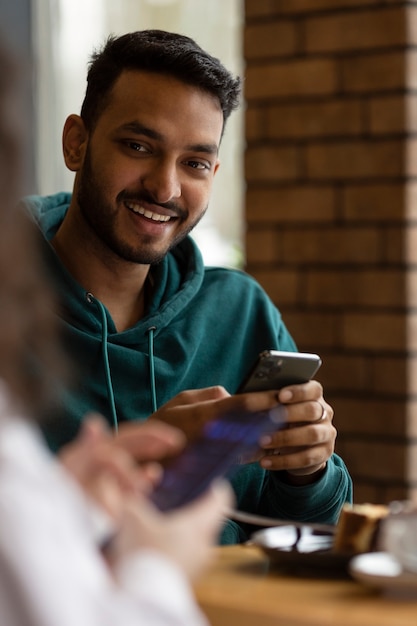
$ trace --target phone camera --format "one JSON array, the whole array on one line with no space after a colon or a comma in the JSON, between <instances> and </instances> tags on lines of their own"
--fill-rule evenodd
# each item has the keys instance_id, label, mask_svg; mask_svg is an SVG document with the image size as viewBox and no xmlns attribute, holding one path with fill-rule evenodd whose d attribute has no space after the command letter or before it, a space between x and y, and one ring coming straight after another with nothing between
<instances>
[{"instance_id":1,"label":"phone camera","mask_svg":"<svg viewBox=\"0 0 417 626\"><path fill-rule=\"evenodd\" d=\"M281 372L283 360L279 359L280 360L274 360L268 361L265 365L267 370L266 375L268 379L273 379Z\"/></svg>"},{"instance_id":2,"label":"phone camera","mask_svg":"<svg viewBox=\"0 0 417 626\"><path fill-rule=\"evenodd\" d=\"M277 376L276 375L280 373L281 371L281 367L277 365L274 365L276 366L270 368L268 374L268 378L273 379Z\"/></svg>"}]
</instances>

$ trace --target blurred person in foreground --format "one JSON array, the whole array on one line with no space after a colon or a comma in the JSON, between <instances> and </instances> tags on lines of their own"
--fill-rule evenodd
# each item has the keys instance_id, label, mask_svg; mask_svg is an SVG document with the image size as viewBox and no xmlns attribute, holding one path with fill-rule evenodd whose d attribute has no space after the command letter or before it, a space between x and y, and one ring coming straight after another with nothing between
<instances>
[{"instance_id":1,"label":"blurred person in foreground","mask_svg":"<svg viewBox=\"0 0 417 626\"><path fill-rule=\"evenodd\" d=\"M60 463L46 447L39 425L42 418L53 420L61 377L67 375L55 328L52 298L42 278L33 238L33 225L15 208L19 191L23 134L18 113L17 71L13 61L1 45L0 50L0 622L3 626L138 626L202 626L207 622L196 605L190 587L190 579L197 575L210 556L224 512L231 501L229 488L219 483L187 508L168 515L160 515L150 504L146 496L159 475L156 460L180 450L184 442L183 434L173 427L156 421L144 424L135 451L141 466L110 435L103 421L96 417L87 418L76 440L62 450Z\"/></svg>"},{"instance_id":2,"label":"blurred person in foreground","mask_svg":"<svg viewBox=\"0 0 417 626\"><path fill-rule=\"evenodd\" d=\"M24 202L40 227L43 250L60 298L62 325L77 367L79 385L65 398L66 417L44 431L53 450L73 439L88 410L98 411L119 431L118 442L131 447L137 424L150 416L178 426L191 439L204 422L229 410L264 410L283 403L289 427L262 439L259 459L242 465L232 480L238 508L252 514L307 522L336 523L343 503L352 499L352 482L342 459L334 451L336 435L332 412L318 381L266 392L235 394L259 352L268 349L292 351L298 350L274 303L252 277L241 271L216 267L205 267L199 250L189 233L205 213L218 167L220 144L228 118L240 101L240 80L190 38L166 31L146 30L109 38L103 47L93 54L87 77L87 88L80 115L72 114L66 120L63 133L64 163L75 175L73 194L62 192L46 197L30 197ZM254 528L229 519L220 539L222 543L245 542Z\"/></svg>"}]
</instances>

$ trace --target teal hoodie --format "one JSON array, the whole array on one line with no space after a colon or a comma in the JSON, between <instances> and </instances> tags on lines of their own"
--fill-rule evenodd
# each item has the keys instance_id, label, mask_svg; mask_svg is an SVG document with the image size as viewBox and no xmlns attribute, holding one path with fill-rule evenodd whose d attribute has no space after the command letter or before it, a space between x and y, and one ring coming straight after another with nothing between
<instances>
[{"instance_id":1,"label":"teal hoodie","mask_svg":"<svg viewBox=\"0 0 417 626\"><path fill-rule=\"evenodd\" d=\"M69 206L71 196L67 192L45 197L33 196L25 199L25 203L44 235L44 254L60 299L65 338L77 365L77 387L66 392L65 413L57 424L48 426L45 433L51 448L57 449L74 437L86 413L92 410L100 412L111 423L144 419L182 390L222 385L231 393L235 392L260 351L267 349L296 351L296 346L275 306L257 282L243 271L214 267L205 267L200 253L192 238L188 237L173 249L161 263L152 267L152 293L146 314L134 327L118 333L106 308L74 280L59 260L49 242L57 231ZM239 509L260 515L293 520L326 523L336 523L342 505L353 498L351 480L343 461L333 454L322 477L315 484L302 487L291 486L282 481L280 472L265 471L256 463L244 465L232 479ZM222 543L233 543L246 540L253 528L228 521L222 536Z\"/></svg>"}]
</instances>

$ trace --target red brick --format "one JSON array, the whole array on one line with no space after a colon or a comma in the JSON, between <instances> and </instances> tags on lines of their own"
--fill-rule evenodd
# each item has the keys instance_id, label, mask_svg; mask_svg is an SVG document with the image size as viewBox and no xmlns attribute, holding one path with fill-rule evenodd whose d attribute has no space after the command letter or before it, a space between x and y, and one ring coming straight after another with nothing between
<instances>
[{"instance_id":1,"label":"red brick","mask_svg":"<svg viewBox=\"0 0 417 626\"><path fill-rule=\"evenodd\" d=\"M355 50L364 50L403 45L407 43L406 14L404 7L381 8L377 11L364 11L341 13L334 15L316 17L309 19L306 23L306 49L308 53L327 52L337 52Z\"/></svg>"},{"instance_id":2,"label":"red brick","mask_svg":"<svg viewBox=\"0 0 417 626\"><path fill-rule=\"evenodd\" d=\"M406 425L406 409L404 401L388 401L369 398L369 392L367 396L358 398L350 397L339 398L337 402L331 403L335 411L334 422L337 429L345 435L366 436L399 437L403 436ZM353 370L348 367L352 360L348 358L345 368L345 376L348 380ZM325 394L328 400L329 387L325 386Z\"/></svg>"},{"instance_id":3,"label":"red brick","mask_svg":"<svg viewBox=\"0 0 417 626\"><path fill-rule=\"evenodd\" d=\"M406 300L404 303L405 306L414 308L417 307L417 270L415 266L403 271L404 275L404 279L406 287ZM414 256L417 256L417 250L414 251Z\"/></svg>"},{"instance_id":4,"label":"red brick","mask_svg":"<svg viewBox=\"0 0 417 626\"><path fill-rule=\"evenodd\" d=\"M246 250L247 256L251 259L251 263L270 262L277 261L279 247L278 246L278 234L273 230L260 230L252 231L248 230L246 236Z\"/></svg>"},{"instance_id":5,"label":"red brick","mask_svg":"<svg viewBox=\"0 0 417 626\"><path fill-rule=\"evenodd\" d=\"M339 335L339 321L338 316L331 312L317 312L286 310L282 310L284 321L295 340L300 350L308 351L312 350L314 345L314 350L319 352L323 349L338 345ZM275 298L274 301L278 307L282 309L282 306L279 298Z\"/></svg>"},{"instance_id":6,"label":"red brick","mask_svg":"<svg viewBox=\"0 0 417 626\"><path fill-rule=\"evenodd\" d=\"M284 320L301 349L321 352L325 362L317 378L324 384L326 398L336 408L335 423L339 433L335 448L346 460L355 484L355 501L385 501L417 494L417 453L408 437L417 440L417 324L417 222L417 145L411 134L417 131L417 49L417 4L390 0L276 0L247 0L247 41L252 53L248 56L246 91L247 101L246 136L249 141L248 175L255 172L246 189L248 268L257 273L283 314ZM314 55L301 57L303 43L314 48ZM293 26L307 35L295 42ZM271 33L284 33L273 40Z\"/></svg>"},{"instance_id":7,"label":"red brick","mask_svg":"<svg viewBox=\"0 0 417 626\"><path fill-rule=\"evenodd\" d=\"M245 14L246 20L255 17L262 17L270 15L273 9L274 0L245 0Z\"/></svg>"},{"instance_id":8,"label":"red brick","mask_svg":"<svg viewBox=\"0 0 417 626\"><path fill-rule=\"evenodd\" d=\"M297 272L289 270L282 270L278 273L274 270L255 270L248 267L248 271L262 286L274 302L277 302L279 307L285 304L287 305L296 303L298 291L298 277Z\"/></svg>"},{"instance_id":9,"label":"red brick","mask_svg":"<svg viewBox=\"0 0 417 626\"><path fill-rule=\"evenodd\" d=\"M279 224L288 223L318 223L331 221L334 216L335 192L329 187L302 187L268 188L260 189L249 186L246 195L246 219L248 223L275 223Z\"/></svg>"},{"instance_id":10,"label":"red brick","mask_svg":"<svg viewBox=\"0 0 417 626\"><path fill-rule=\"evenodd\" d=\"M417 350L417 314L413 312L409 312L405 318L407 323L407 346L409 350Z\"/></svg>"},{"instance_id":11,"label":"red brick","mask_svg":"<svg viewBox=\"0 0 417 626\"><path fill-rule=\"evenodd\" d=\"M417 220L417 182L412 180L408 180L404 185L405 193L405 212L404 214L407 220Z\"/></svg>"},{"instance_id":12,"label":"red brick","mask_svg":"<svg viewBox=\"0 0 417 626\"><path fill-rule=\"evenodd\" d=\"M388 394L395 394L398 398L401 394L405 398L408 391L413 394L417 389L417 375L414 381L410 375L415 369L415 358L408 358L403 354L400 356L386 356L378 355L373 359L372 366L372 380L369 386L369 392ZM403 433L405 432L406 416L405 408L403 406L403 417L401 421L402 425ZM385 428L385 424L381 424L381 430Z\"/></svg>"},{"instance_id":13,"label":"red brick","mask_svg":"<svg viewBox=\"0 0 417 626\"><path fill-rule=\"evenodd\" d=\"M296 26L293 22L281 20L272 22L248 25L244 32L244 45L245 57L247 60L254 59L259 59L263 57L277 57L285 55L287 56L296 52L298 36L297 38Z\"/></svg>"},{"instance_id":14,"label":"red brick","mask_svg":"<svg viewBox=\"0 0 417 626\"><path fill-rule=\"evenodd\" d=\"M335 10L348 9L358 7L362 8L365 0L337 0L337 5L334 0L271 0L271 13L274 7L281 12L290 14L307 13L319 10ZM366 5L369 6L382 4L380 0L366 0ZM257 0L252 0L255 4Z\"/></svg>"},{"instance_id":15,"label":"red brick","mask_svg":"<svg viewBox=\"0 0 417 626\"><path fill-rule=\"evenodd\" d=\"M343 326L343 347L351 349L369 350L380 351L385 350L389 351L402 350L407 346L411 349L415 349L417 343L414 337L412 344L408 329L408 323L403 314L399 313L377 312L379 313L359 313L351 312L344 315L342 320Z\"/></svg>"},{"instance_id":16,"label":"red brick","mask_svg":"<svg viewBox=\"0 0 417 626\"><path fill-rule=\"evenodd\" d=\"M353 473L370 478L389 481L401 481L407 474L407 468L406 453L404 447L401 443L390 442L384 443L377 441L368 440L360 441L356 440L349 443L349 452L347 460L350 471Z\"/></svg>"},{"instance_id":17,"label":"red brick","mask_svg":"<svg viewBox=\"0 0 417 626\"><path fill-rule=\"evenodd\" d=\"M393 498L386 494L386 489L381 488L380 484L371 481L367 481L361 477L355 477L354 481L354 488L353 501L357 504L369 503L382 504L388 504L393 500L401 500L406 499L406 492L405 488L395 487L395 497Z\"/></svg>"},{"instance_id":18,"label":"red brick","mask_svg":"<svg viewBox=\"0 0 417 626\"><path fill-rule=\"evenodd\" d=\"M347 93L351 92L356 93L371 93L377 91L383 91L397 89L404 89L409 81L406 79L405 69L407 61L406 55L402 52L394 52L365 55L359 55L341 61L343 91ZM412 62L415 56L415 53L409 53L407 56Z\"/></svg>"},{"instance_id":19,"label":"red brick","mask_svg":"<svg viewBox=\"0 0 417 626\"><path fill-rule=\"evenodd\" d=\"M393 485L389 483L385 484L378 481L367 480L360 476L354 478L354 503L365 503L388 504L394 501L408 500L411 496L412 492L412 488L405 481L401 481L401 484L395 484Z\"/></svg>"},{"instance_id":20,"label":"red brick","mask_svg":"<svg viewBox=\"0 0 417 626\"><path fill-rule=\"evenodd\" d=\"M291 146L287 147L266 146L247 148L245 156L245 164L246 178L248 182L270 181L274 182L279 181L294 181L298 175L298 164L297 151L296 147Z\"/></svg>"},{"instance_id":21,"label":"red brick","mask_svg":"<svg viewBox=\"0 0 417 626\"><path fill-rule=\"evenodd\" d=\"M417 176L417 141L409 136L406 141L404 145L404 149L406 156L406 165L404 175L413 177Z\"/></svg>"},{"instance_id":22,"label":"red brick","mask_svg":"<svg viewBox=\"0 0 417 626\"><path fill-rule=\"evenodd\" d=\"M245 16L248 23L254 18L262 18L274 16L279 17L283 14L296 15L302 13L335 8L334 0L245 0ZM363 4L363 0L338 0L337 9L354 7ZM367 0L367 5L371 5L381 0Z\"/></svg>"},{"instance_id":23,"label":"red brick","mask_svg":"<svg viewBox=\"0 0 417 626\"><path fill-rule=\"evenodd\" d=\"M308 304L312 306L316 305L357 308L362 307L402 307L406 305L405 277L403 271L386 269L374 270L348 271L340 269L331 271L309 271L307 278L307 288L306 299Z\"/></svg>"},{"instance_id":24,"label":"red brick","mask_svg":"<svg viewBox=\"0 0 417 626\"><path fill-rule=\"evenodd\" d=\"M385 228L384 231L384 243L382 253L383 260L391 264L394 263L404 263L407 255L404 243L407 238L405 232L405 225L402 226Z\"/></svg>"},{"instance_id":25,"label":"red brick","mask_svg":"<svg viewBox=\"0 0 417 626\"><path fill-rule=\"evenodd\" d=\"M400 263L415 264L417 259L417 227L411 224L400 227L387 229L384 236L386 243L385 259L391 263ZM408 268L408 289L413 289L413 292L410 292L411 301L415 307L415 303L414 287L413 282L415 281L414 268Z\"/></svg>"},{"instance_id":26,"label":"red brick","mask_svg":"<svg viewBox=\"0 0 417 626\"><path fill-rule=\"evenodd\" d=\"M417 129L417 98L413 96L406 97L402 96L387 96L377 97L369 100L368 108L369 132L375 135L393 133L415 132Z\"/></svg>"},{"instance_id":27,"label":"red brick","mask_svg":"<svg viewBox=\"0 0 417 626\"><path fill-rule=\"evenodd\" d=\"M370 263L379 260L379 235L375 228L339 229L333 228L314 231L309 230L284 232L282 243L285 261L289 263L326 265L336 263Z\"/></svg>"},{"instance_id":28,"label":"red brick","mask_svg":"<svg viewBox=\"0 0 417 626\"><path fill-rule=\"evenodd\" d=\"M360 101L351 100L347 101L340 100L329 102L295 104L269 107L266 112L266 130L269 138L294 138L327 137L342 135L358 135L362 130L362 106Z\"/></svg>"},{"instance_id":29,"label":"red brick","mask_svg":"<svg viewBox=\"0 0 417 626\"><path fill-rule=\"evenodd\" d=\"M258 139L265 138L264 123L265 115L263 109L253 106L247 108L245 112L245 138L249 141Z\"/></svg>"},{"instance_id":30,"label":"red brick","mask_svg":"<svg viewBox=\"0 0 417 626\"><path fill-rule=\"evenodd\" d=\"M365 141L350 141L308 146L306 148L307 175L312 179L322 179L327 180L331 179L342 180L357 179L373 177L380 178L384 176L401 176L404 172L404 143L400 140L386 140L372 143Z\"/></svg>"},{"instance_id":31,"label":"red brick","mask_svg":"<svg viewBox=\"0 0 417 626\"><path fill-rule=\"evenodd\" d=\"M324 59L304 59L302 60L293 60L282 62L272 62L259 65L248 65L246 70L245 91L245 96L248 101L292 96L306 96L334 94L338 84L336 69L336 61Z\"/></svg>"},{"instance_id":32,"label":"red brick","mask_svg":"<svg viewBox=\"0 0 417 626\"><path fill-rule=\"evenodd\" d=\"M370 185L350 185L345 187L342 192L343 202L343 214L347 220L368 222L373 221L379 223L394 221L402 222L405 212L405 188L403 184L388 184L382 182Z\"/></svg>"},{"instance_id":33,"label":"red brick","mask_svg":"<svg viewBox=\"0 0 417 626\"><path fill-rule=\"evenodd\" d=\"M405 235L404 242L404 260L408 263L417 264L417 226L409 225L406 230L404 234ZM411 276L415 279L415 275L414 272Z\"/></svg>"},{"instance_id":34,"label":"red brick","mask_svg":"<svg viewBox=\"0 0 417 626\"><path fill-rule=\"evenodd\" d=\"M339 395L344 391L364 391L368 389L370 380L369 356L342 354L335 352L329 353L321 353L323 363L321 368L318 373L317 377L323 385L327 396L336 390ZM352 402L355 401L348 399Z\"/></svg>"},{"instance_id":35,"label":"red brick","mask_svg":"<svg viewBox=\"0 0 417 626\"><path fill-rule=\"evenodd\" d=\"M395 354L388 356L375 351L373 355L365 354L357 355L356 350L353 355L348 352L334 354L322 353L323 363L320 373L320 378L323 383L328 395L337 394L335 404L338 408L338 414L342 415L340 425L344 432L358 432L362 429L350 422L353 426L349 429L344 426L345 420L349 420L349 413L362 414L361 405L372 408L365 410L381 416L379 422L380 433L384 434L387 429L391 434L394 426L386 422L388 418L382 416L395 413L395 432L405 434L411 437L417 437L417 401L411 398L416 397L417 383L417 359L415 355L410 356L404 351L401 355ZM365 396L356 397L351 391L366 392ZM372 417L370 422L365 422L364 429L372 424ZM339 397L346 391L350 392L348 396Z\"/></svg>"}]
</instances>

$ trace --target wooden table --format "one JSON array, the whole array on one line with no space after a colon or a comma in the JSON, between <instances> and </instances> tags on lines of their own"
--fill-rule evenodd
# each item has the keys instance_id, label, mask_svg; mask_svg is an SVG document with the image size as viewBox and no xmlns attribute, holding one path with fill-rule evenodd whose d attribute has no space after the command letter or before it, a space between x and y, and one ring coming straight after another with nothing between
<instances>
[{"instance_id":1,"label":"wooden table","mask_svg":"<svg viewBox=\"0 0 417 626\"><path fill-rule=\"evenodd\" d=\"M353 580L290 576L269 566L269 560L257 547L240 545L215 548L217 558L195 586L198 601L213 626L417 626L417 598L404 598L375 591Z\"/></svg>"}]
</instances>

